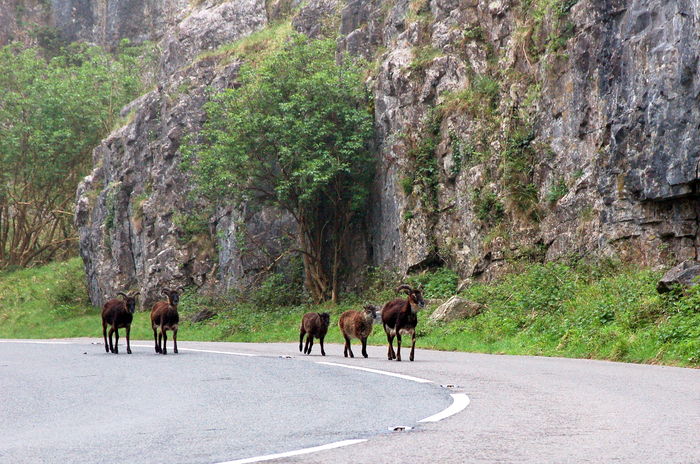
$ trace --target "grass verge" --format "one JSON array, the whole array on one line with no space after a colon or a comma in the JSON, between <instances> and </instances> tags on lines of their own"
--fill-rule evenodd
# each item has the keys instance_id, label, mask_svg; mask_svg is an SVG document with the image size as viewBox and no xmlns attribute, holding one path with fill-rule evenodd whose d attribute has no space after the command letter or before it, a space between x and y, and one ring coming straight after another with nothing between
<instances>
[{"instance_id":1,"label":"grass verge","mask_svg":"<svg viewBox=\"0 0 700 464\"><path fill-rule=\"evenodd\" d=\"M442 300L454 292L457 278L446 269L416 277L413 282L422 284L429 298L436 298L420 316L417 347L424 348L492 353L574 357L698 367L700 363L700 286L659 296L654 288L661 272L623 266L615 263L548 264L523 264L520 270L493 284L474 284L459 296L484 304L487 308L480 316L448 323L431 322L428 317ZM0 338L36 338L101 337L99 309L91 306L87 300L82 265L78 258L37 268L0 273ZM331 327L326 341L340 343L342 339L336 325L339 314L348 309L358 309L366 300L379 304L394 296L388 286L374 285L372 293L360 296L346 295L341 305L302 305L287 307L265 307L223 298L214 299L186 293L181 300L181 340L261 342L298 342L298 323L306 311L328 311L331 315ZM147 312L137 312L132 329L132 338L149 340L152 336ZM216 311L217 315L208 320L196 323L185 321L204 307ZM370 344L382 345L386 341L379 325L369 340Z\"/></svg>"}]
</instances>

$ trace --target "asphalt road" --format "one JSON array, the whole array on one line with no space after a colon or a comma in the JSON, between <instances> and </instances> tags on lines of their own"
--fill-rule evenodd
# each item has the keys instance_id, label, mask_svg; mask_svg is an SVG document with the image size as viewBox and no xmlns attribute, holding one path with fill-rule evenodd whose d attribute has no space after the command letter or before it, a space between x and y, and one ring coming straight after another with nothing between
<instances>
[{"instance_id":1,"label":"asphalt road","mask_svg":"<svg viewBox=\"0 0 700 464\"><path fill-rule=\"evenodd\" d=\"M132 343L133 354L108 355L100 344L84 341L71 344L0 343L0 463L209 463L226 461L315 446L347 439L368 438L388 431L390 426L411 425L449 406L452 401L448 391L430 383L424 384L393 377L306 362L280 356L249 357L183 350L187 344L182 342L180 354L156 355L150 343Z\"/></svg>"},{"instance_id":2,"label":"asphalt road","mask_svg":"<svg viewBox=\"0 0 700 464\"><path fill-rule=\"evenodd\" d=\"M20 393L11 402L17 421L9 420L7 405L0 406L0 462L12 451L13 463L22 447L40 452L60 445L49 431L67 430L76 442L90 443L89 462L214 462L249 456L235 447L254 442L256 455L317 445L319 441L305 441L310 430L326 443L351 438L370 438L360 444L274 461L289 463L601 463L700 464L700 370L571 359L501 356L416 350L416 362L388 362L385 347L368 347L370 358L343 359L341 345L327 345L327 357L299 355L296 344L180 343L180 347L238 352L261 356L256 358L231 357L212 353L183 352L176 356L158 357L147 348L134 347L134 355L106 355L87 340L77 340L81 360L62 367L64 357L46 359L45 347L36 351L0 343L0 392L4 404L9 388ZM465 392L472 401L465 410L440 422L415 424L417 420L442 409L451 401L439 384L450 384L449 392ZM27 382L6 379L9 368L28 376L47 377L32 373L31 365L37 357L57 372L42 390ZM421 384L375 374L316 364L320 360L400 373L432 380L436 384ZM307 406L275 410L277 403L261 393L280 383L284 402ZM368 401L360 410L350 411L350 401L337 400L349 392ZM77 390L71 401L50 400L55 384L63 391ZM313 405L339 409L323 420L305 403L310 398ZM173 442L189 450L190 460L178 461L170 452ZM104 426L112 437L108 445L95 445L93 441ZM256 402L256 408L247 414L236 410L243 397ZM139 401L120 401L121 394L108 401L108 390L128 393ZM417 425L411 432L387 432L387 425ZM224 428L223 432L201 428L202 418L216 418L214 428ZM94 392L78 389L86 376L93 376ZM133 450L156 448L152 461ZM77 452L60 462L79 462L86 456ZM89 396L98 406L93 410L82 407ZM9 352L23 360L8 362ZM205 384L218 385L207 395ZM371 410L356 423L355 415ZM255 388L251 398L242 390ZM244 366L242 377L233 366ZM126 439L143 428L149 431ZM163 402L161 393L175 399ZM70 422L61 417L77 414ZM400 401L388 406L394 396ZM287 438L277 442L277 433ZM53 412L41 412L50 405ZM392 417L382 424L380 418Z\"/></svg>"}]
</instances>

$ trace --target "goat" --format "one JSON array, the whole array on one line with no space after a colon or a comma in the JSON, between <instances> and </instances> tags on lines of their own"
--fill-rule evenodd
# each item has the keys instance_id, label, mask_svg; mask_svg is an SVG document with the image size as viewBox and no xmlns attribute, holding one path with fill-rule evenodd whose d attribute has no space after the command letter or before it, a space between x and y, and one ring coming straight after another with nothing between
<instances>
[{"instance_id":1,"label":"goat","mask_svg":"<svg viewBox=\"0 0 700 464\"><path fill-rule=\"evenodd\" d=\"M368 357L366 349L367 339L371 335L373 327L373 322L378 318L377 313L378 308L373 305L364 305L364 311L349 310L342 313L338 321L338 325L345 340L344 356L354 358L354 355L351 349L351 345L350 340L354 338L360 339L362 346L362 354L364 358Z\"/></svg>"},{"instance_id":2,"label":"goat","mask_svg":"<svg viewBox=\"0 0 700 464\"><path fill-rule=\"evenodd\" d=\"M388 343L388 360L395 359L401 361L400 349L401 347L401 334L409 334L412 336L412 344L409 360L414 361L414 353L416 336L415 329L418 322L417 317L417 311L425 306L425 302L422 296L422 291L418 289L413 289L406 284L402 284L395 290L398 292L404 290L408 296L407 300L401 299L396 299L386 303L382 310L382 320ZM397 339L397 348L395 353L393 347L393 339L395 335Z\"/></svg>"},{"instance_id":3,"label":"goat","mask_svg":"<svg viewBox=\"0 0 700 464\"><path fill-rule=\"evenodd\" d=\"M174 353L178 353L177 344L177 335L179 320L179 315L177 310L177 306L179 302L179 295L183 290L182 286L176 290L171 290L167 288L162 289L161 294L166 295L168 301L159 301L154 304L151 313L151 322L154 334L155 352L167 355L167 330L172 330L173 334L173 349Z\"/></svg>"},{"instance_id":4,"label":"goat","mask_svg":"<svg viewBox=\"0 0 700 464\"><path fill-rule=\"evenodd\" d=\"M313 337L319 338L322 356L326 356L323 344L324 338L327 333L330 322L330 315L327 313L310 313L312 312L304 314L300 327L300 332L299 351L302 352L302 342L305 334L307 336L306 343L303 350L304 354L310 354L313 344Z\"/></svg>"},{"instance_id":5,"label":"goat","mask_svg":"<svg viewBox=\"0 0 700 464\"><path fill-rule=\"evenodd\" d=\"M111 352L118 355L118 342L119 336L118 329L122 328L126 328L127 353L131 355L130 342L130 326L132 322L136 304L136 296L140 294L139 292L129 295L118 291L117 296L123 296L123 299L114 298L105 302L101 313L103 330L103 334L106 352ZM111 326L109 333L109 345L107 338L107 325ZM114 346L112 343L112 335L115 334Z\"/></svg>"}]
</instances>

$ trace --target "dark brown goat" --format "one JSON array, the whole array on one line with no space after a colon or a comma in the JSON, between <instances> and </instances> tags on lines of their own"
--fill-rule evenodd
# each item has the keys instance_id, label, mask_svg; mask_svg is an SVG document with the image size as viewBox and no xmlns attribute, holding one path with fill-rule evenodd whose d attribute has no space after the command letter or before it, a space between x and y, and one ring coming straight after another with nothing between
<instances>
[{"instance_id":1,"label":"dark brown goat","mask_svg":"<svg viewBox=\"0 0 700 464\"><path fill-rule=\"evenodd\" d=\"M321 354L325 357L324 344L323 346L324 338L327 333L330 322L330 315L327 313L307 313L303 316L300 328L300 334L299 351L301 352L304 335L307 335L306 343L303 350L304 354L310 354L313 344L313 338L315 337L319 339L321 350Z\"/></svg>"},{"instance_id":2,"label":"dark brown goat","mask_svg":"<svg viewBox=\"0 0 700 464\"><path fill-rule=\"evenodd\" d=\"M123 296L123 299L116 298L108 300L104 305L101 313L103 330L103 334L106 352L111 352L118 355L118 342L119 336L118 329L122 328L126 328L127 353L131 355L130 342L130 326L132 322L136 304L136 297L140 292L129 295L119 291L118 296ZM109 333L109 345L107 337L107 325L111 326ZM115 334L114 344L112 344L112 335Z\"/></svg>"},{"instance_id":3,"label":"dark brown goat","mask_svg":"<svg viewBox=\"0 0 700 464\"><path fill-rule=\"evenodd\" d=\"M345 340L344 356L354 358L354 355L351 349L351 339L356 338L360 339L362 346L362 354L364 358L368 357L366 349L367 339L371 335L374 321L377 319L377 307L373 305L365 305L363 311L350 310L343 312L339 319L338 325Z\"/></svg>"},{"instance_id":4,"label":"dark brown goat","mask_svg":"<svg viewBox=\"0 0 700 464\"><path fill-rule=\"evenodd\" d=\"M388 345L388 360L395 359L401 361L400 349L401 347L401 334L410 334L412 337L412 343L409 360L414 361L414 353L416 336L415 329L418 322L417 317L417 311L425 306L425 302L422 296L421 290L413 289L406 284L402 284L395 290L398 292L404 290L408 296L407 300L401 299L396 299L386 303L382 310L382 319L384 330L387 335ZM395 335L397 339L397 348L395 353L393 347L393 339Z\"/></svg>"},{"instance_id":5,"label":"dark brown goat","mask_svg":"<svg viewBox=\"0 0 700 464\"><path fill-rule=\"evenodd\" d=\"M157 353L167 354L167 330L173 331L173 349L174 353L178 353L177 344L177 335L179 320L179 315L177 310L177 306L179 302L179 294L184 289L172 290L163 287L161 293L167 296L167 301L159 301L154 304L151 313L151 321L154 335L155 351Z\"/></svg>"}]
</instances>

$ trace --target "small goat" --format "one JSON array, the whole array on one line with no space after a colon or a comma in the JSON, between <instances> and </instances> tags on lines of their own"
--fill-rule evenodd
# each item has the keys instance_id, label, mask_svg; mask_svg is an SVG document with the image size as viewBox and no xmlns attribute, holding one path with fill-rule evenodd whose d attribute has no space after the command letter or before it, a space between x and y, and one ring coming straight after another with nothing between
<instances>
[{"instance_id":1,"label":"small goat","mask_svg":"<svg viewBox=\"0 0 700 464\"><path fill-rule=\"evenodd\" d=\"M136 296L140 294L138 292L128 295L119 291L118 296L123 296L123 299L114 298L105 302L101 313L103 330L103 334L106 352L111 352L118 355L118 344L119 334L118 329L122 328L126 328L127 353L131 355L130 342L130 326L132 322L136 304ZM111 326L109 333L109 345L107 338L107 325ZM112 343L112 338L113 332L115 335L114 346Z\"/></svg>"},{"instance_id":2,"label":"small goat","mask_svg":"<svg viewBox=\"0 0 700 464\"><path fill-rule=\"evenodd\" d=\"M344 312L339 318L338 325L345 340L344 356L354 358L354 355L351 349L351 339L355 338L360 339L362 346L362 354L364 358L368 357L366 349L367 339L371 335L374 321L378 319L377 312L378 308L373 305L364 305L364 311L349 310Z\"/></svg>"},{"instance_id":3,"label":"small goat","mask_svg":"<svg viewBox=\"0 0 700 464\"><path fill-rule=\"evenodd\" d=\"M303 350L304 354L310 354L313 344L313 337L319 338L321 350L321 355L326 356L323 344L324 338L327 333L330 322L330 315L327 313L307 313L303 316L300 328L300 334L299 351L301 352L304 335L307 335L306 343Z\"/></svg>"},{"instance_id":4,"label":"small goat","mask_svg":"<svg viewBox=\"0 0 700 464\"><path fill-rule=\"evenodd\" d=\"M182 287L177 290L171 290L164 287L160 293L166 295L168 301L159 301L154 304L151 313L151 321L154 335L155 351L157 353L167 354L167 330L172 330L173 334L173 349L174 353L178 353L177 344L177 335L179 320L179 315L177 310L177 306L179 302L179 294L183 291Z\"/></svg>"},{"instance_id":5,"label":"small goat","mask_svg":"<svg viewBox=\"0 0 700 464\"><path fill-rule=\"evenodd\" d=\"M406 284L402 284L395 290L398 292L404 290L408 296L407 300L401 299L396 299L386 303L382 310L382 319L384 330L387 335L388 345L388 360L395 359L401 361L400 349L401 347L401 334L410 334L412 337L412 343L409 360L414 361L414 353L416 336L415 329L418 322L417 317L417 311L425 306L425 302L422 296L421 290L413 289ZM393 347L393 339L395 335L397 339L397 348L395 353Z\"/></svg>"}]
</instances>

